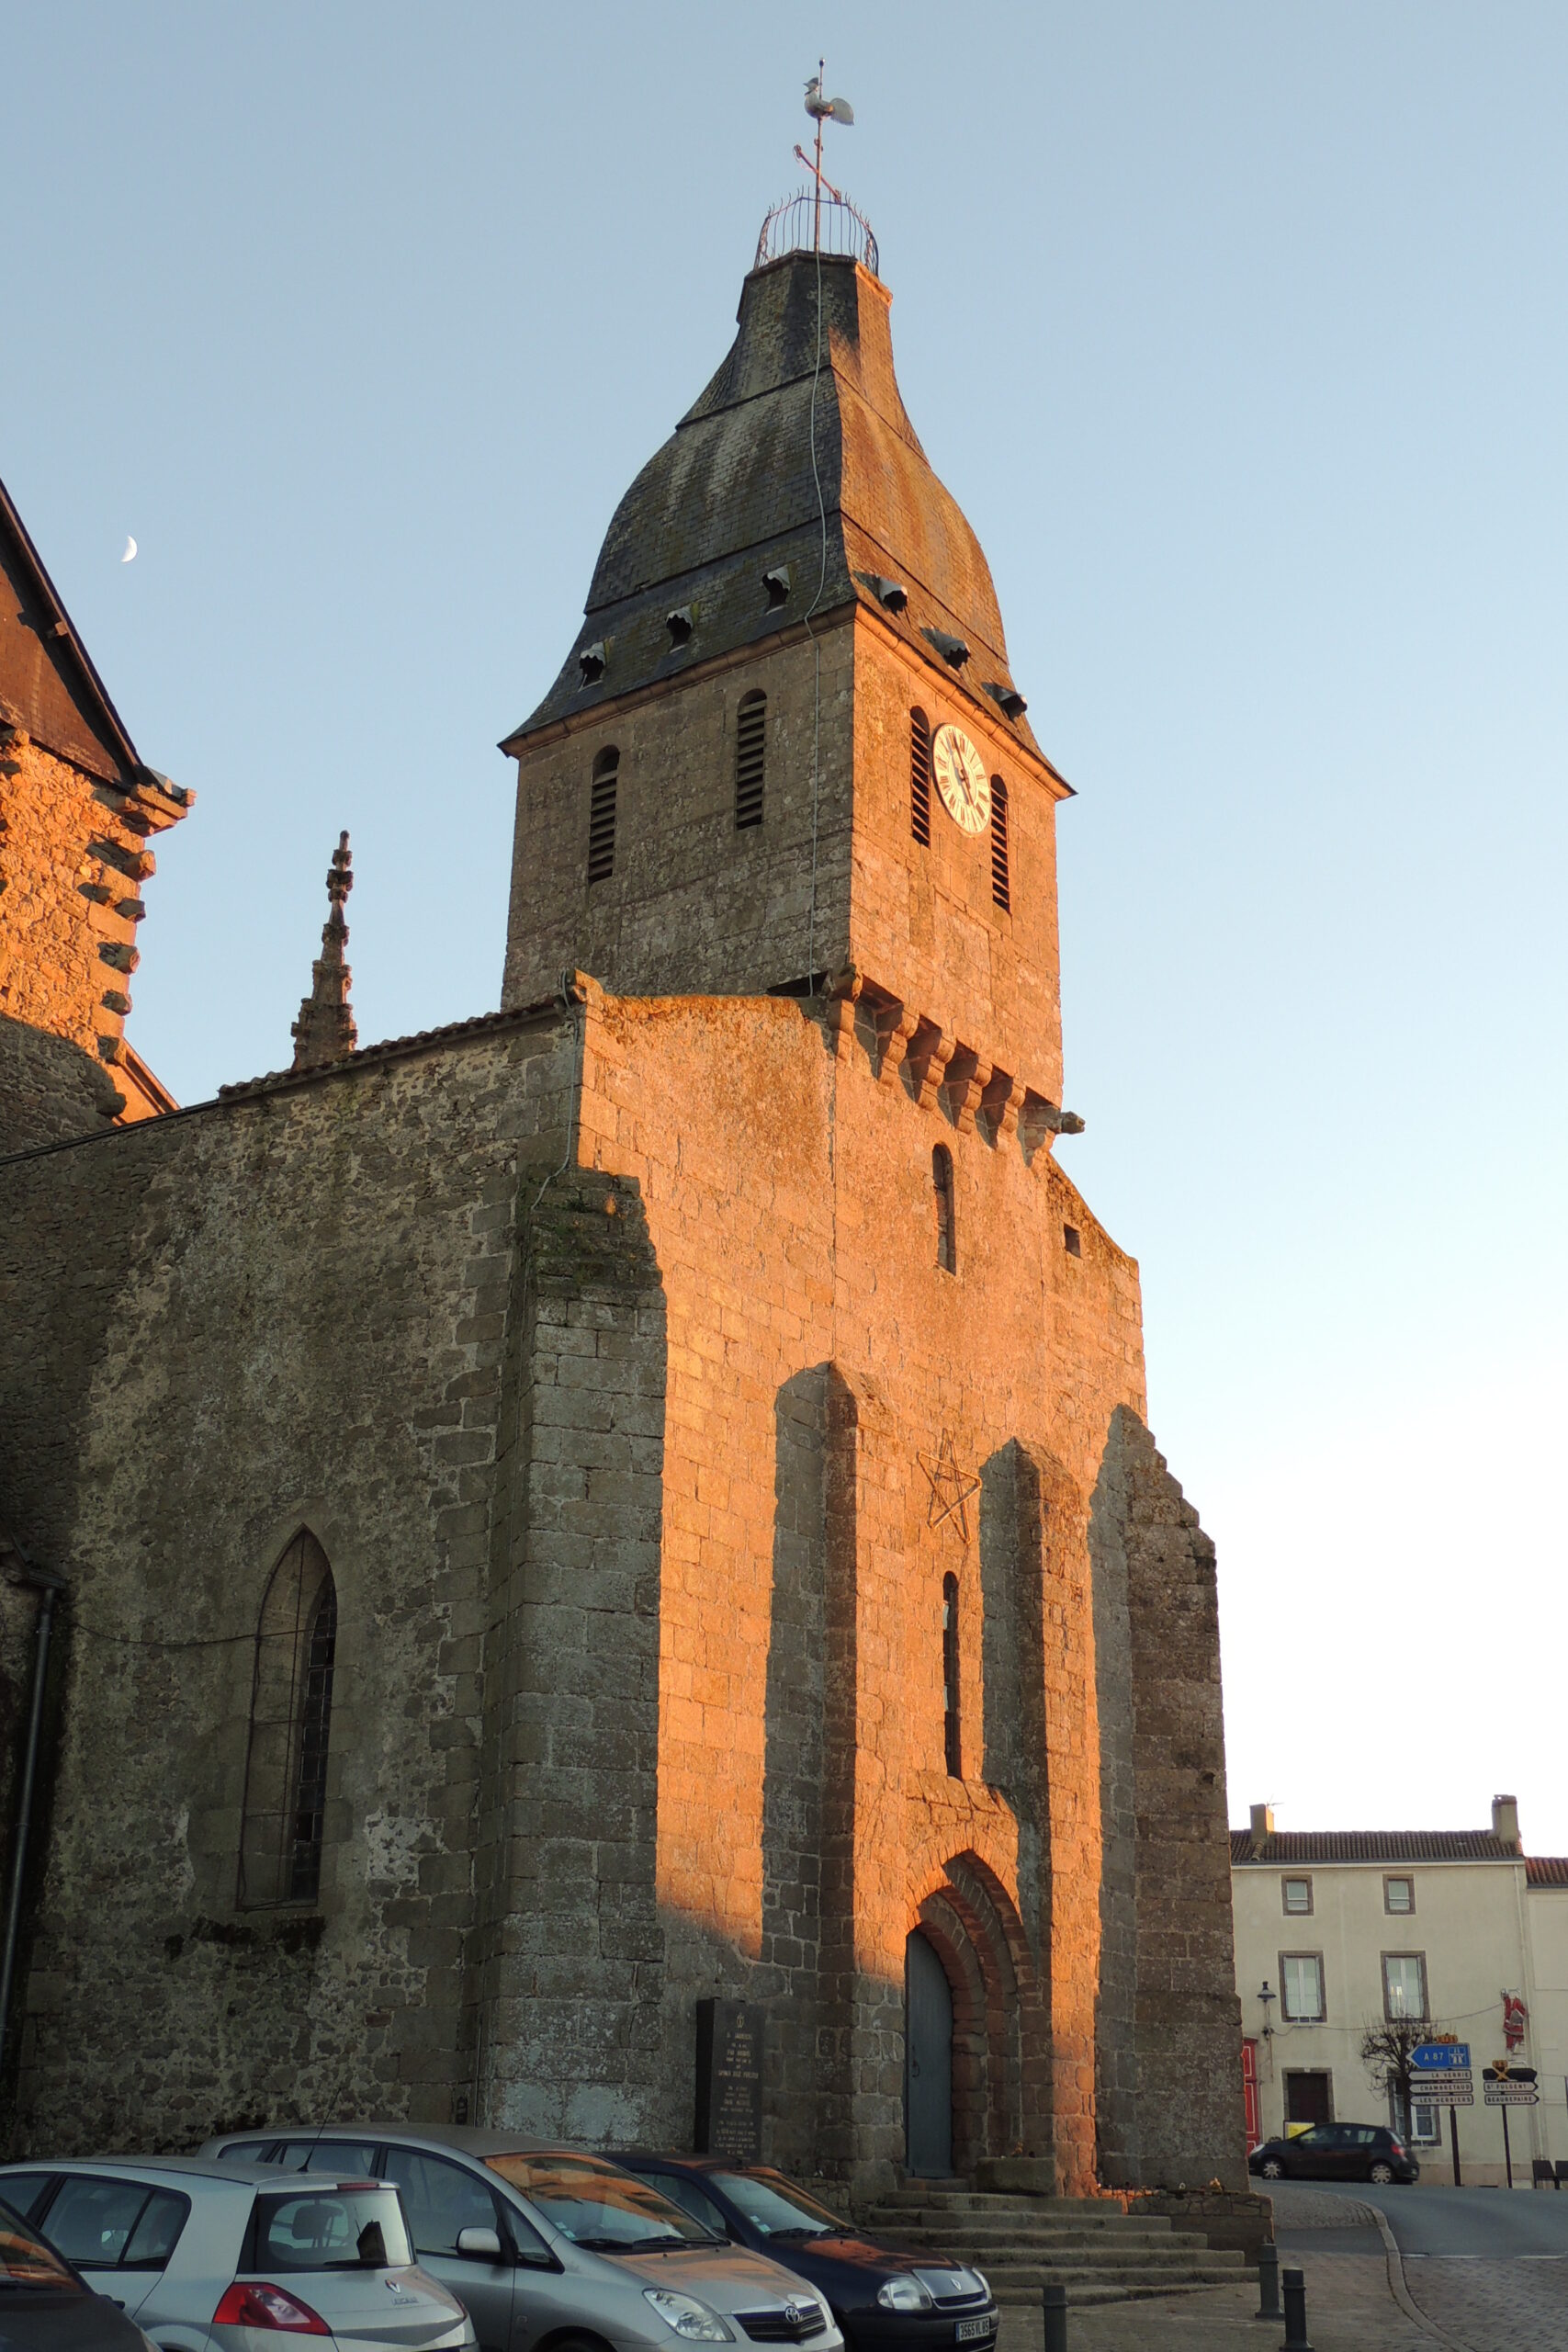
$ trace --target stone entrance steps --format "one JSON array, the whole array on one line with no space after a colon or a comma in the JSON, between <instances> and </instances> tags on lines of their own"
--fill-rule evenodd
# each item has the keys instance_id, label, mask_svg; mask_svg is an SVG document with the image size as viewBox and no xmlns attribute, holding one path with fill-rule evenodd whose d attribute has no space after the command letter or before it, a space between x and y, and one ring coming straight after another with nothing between
<instances>
[{"instance_id":1,"label":"stone entrance steps","mask_svg":"<svg viewBox=\"0 0 1568 2352\"><path fill-rule=\"evenodd\" d=\"M976 2191L964 2187L921 2184L894 2192L862 2212L863 2225L892 2241L975 2265L985 2272L998 2305L1036 2304L1045 2284L1065 2285L1071 2306L1082 2306L1175 2292L1234 2281L1245 2269L1240 2252L1212 2249L1199 2233L1175 2230L1167 2217L1130 2215L1110 2200L1057 2199Z\"/></svg>"}]
</instances>

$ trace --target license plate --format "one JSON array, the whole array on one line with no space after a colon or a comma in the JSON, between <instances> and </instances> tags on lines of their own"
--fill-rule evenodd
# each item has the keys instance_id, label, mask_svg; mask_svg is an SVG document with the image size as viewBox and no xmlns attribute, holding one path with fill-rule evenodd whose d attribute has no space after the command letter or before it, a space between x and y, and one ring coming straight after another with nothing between
<instances>
[{"instance_id":1,"label":"license plate","mask_svg":"<svg viewBox=\"0 0 1568 2352\"><path fill-rule=\"evenodd\" d=\"M955 2324L955 2340L960 2343L990 2337L995 2333L996 2321L988 2317L976 2317L958 2321Z\"/></svg>"}]
</instances>

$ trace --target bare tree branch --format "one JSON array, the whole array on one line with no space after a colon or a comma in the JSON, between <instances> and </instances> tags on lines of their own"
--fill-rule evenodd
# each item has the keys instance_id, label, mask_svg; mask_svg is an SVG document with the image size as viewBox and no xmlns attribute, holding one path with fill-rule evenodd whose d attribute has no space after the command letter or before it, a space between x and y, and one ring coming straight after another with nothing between
<instances>
[{"instance_id":1,"label":"bare tree branch","mask_svg":"<svg viewBox=\"0 0 1568 2352\"><path fill-rule=\"evenodd\" d=\"M1410 2057L1416 2047L1433 2038L1433 2027L1428 2019L1407 2017L1367 2019L1363 2027L1359 2053L1373 2087L1393 2098L1399 2130L1407 2138L1411 2132L1414 2076Z\"/></svg>"}]
</instances>

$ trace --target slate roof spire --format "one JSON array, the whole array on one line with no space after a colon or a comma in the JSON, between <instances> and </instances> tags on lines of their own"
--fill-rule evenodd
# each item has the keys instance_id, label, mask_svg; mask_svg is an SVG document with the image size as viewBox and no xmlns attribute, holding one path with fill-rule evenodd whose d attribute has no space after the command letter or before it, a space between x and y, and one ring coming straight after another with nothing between
<instances>
[{"instance_id":1,"label":"slate roof spire","mask_svg":"<svg viewBox=\"0 0 1568 2352\"><path fill-rule=\"evenodd\" d=\"M295 1050L292 1067L296 1071L326 1066L348 1057L356 1047L357 1033L349 997L351 975L345 957L348 931L343 908L354 881L348 832L343 831L325 881L331 908L322 933L321 955L313 962L311 992L301 1002L299 1019L292 1024Z\"/></svg>"},{"instance_id":2,"label":"slate roof spire","mask_svg":"<svg viewBox=\"0 0 1568 2352\"><path fill-rule=\"evenodd\" d=\"M973 529L931 466L903 404L894 368L887 287L858 255L790 247L756 266L743 282L735 343L707 386L621 499L603 544L576 642L546 699L502 744L511 753L533 732L671 676L694 662L751 648L810 613L819 620L858 604L870 608L939 673L954 665L942 645L962 646L974 662L975 692L988 685L1024 744L1036 750L1011 678L992 576ZM672 645L667 616L678 609L691 625ZM769 220L761 243L794 232Z\"/></svg>"}]
</instances>

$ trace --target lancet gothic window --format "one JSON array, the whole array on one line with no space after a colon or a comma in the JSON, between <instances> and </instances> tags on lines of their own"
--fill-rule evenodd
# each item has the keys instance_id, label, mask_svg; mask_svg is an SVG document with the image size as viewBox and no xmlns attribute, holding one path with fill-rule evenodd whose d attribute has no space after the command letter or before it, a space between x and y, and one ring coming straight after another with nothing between
<instances>
[{"instance_id":1,"label":"lancet gothic window","mask_svg":"<svg viewBox=\"0 0 1568 2352\"><path fill-rule=\"evenodd\" d=\"M942 1580L942 1659L945 1760L947 1773L953 1778L963 1777L961 1723L959 1625L959 1589L957 1577L950 1572Z\"/></svg>"},{"instance_id":2,"label":"lancet gothic window","mask_svg":"<svg viewBox=\"0 0 1568 2352\"><path fill-rule=\"evenodd\" d=\"M302 1529L292 1540L276 1566L264 1596L255 1642L240 1862L239 1900L243 1908L314 1903L320 1889L337 1618L335 1589L327 1558L314 1537Z\"/></svg>"},{"instance_id":3,"label":"lancet gothic window","mask_svg":"<svg viewBox=\"0 0 1568 2352\"><path fill-rule=\"evenodd\" d=\"M910 818L912 837L920 845L929 847L931 839L931 739L928 719L923 710L916 706L910 712Z\"/></svg>"},{"instance_id":4,"label":"lancet gothic window","mask_svg":"<svg viewBox=\"0 0 1568 2352\"><path fill-rule=\"evenodd\" d=\"M608 878L614 872L619 750L610 747L601 751L593 760L591 785L588 860L588 880L591 884Z\"/></svg>"},{"instance_id":5,"label":"lancet gothic window","mask_svg":"<svg viewBox=\"0 0 1568 2352\"><path fill-rule=\"evenodd\" d=\"M955 1211L952 1154L945 1145L938 1144L932 1150L932 1178L936 1224L936 1253L939 1268L951 1273L956 1272Z\"/></svg>"},{"instance_id":6,"label":"lancet gothic window","mask_svg":"<svg viewBox=\"0 0 1568 2352\"><path fill-rule=\"evenodd\" d=\"M736 830L743 830L761 826L763 820L766 707L766 695L755 690L742 698L738 713L736 770Z\"/></svg>"}]
</instances>

